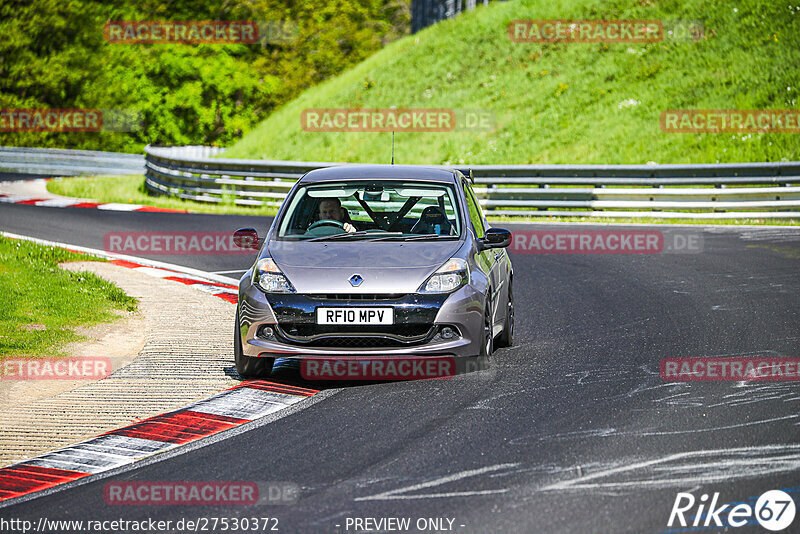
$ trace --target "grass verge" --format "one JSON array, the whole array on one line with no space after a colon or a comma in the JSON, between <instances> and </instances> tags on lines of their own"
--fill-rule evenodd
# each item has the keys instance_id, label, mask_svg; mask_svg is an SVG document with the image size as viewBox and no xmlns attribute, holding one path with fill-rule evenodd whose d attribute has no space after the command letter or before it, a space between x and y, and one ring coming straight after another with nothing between
<instances>
[{"instance_id":1,"label":"grass verge","mask_svg":"<svg viewBox=\"0 0 800 534\"><path fill-rule=\"evenodd\" d=\"M138 300L127 295L115 285L91 273L85 272L76 273L60 269L58 263L66 261L105 261L98 258L29 242L0 237L0 294L2 298L0 309L0 356L44 356L63 355L63 344L84 339L72 330L76 327L92 325L117 319L114 310L134 311Z\"/></svg>"}]
</instances>

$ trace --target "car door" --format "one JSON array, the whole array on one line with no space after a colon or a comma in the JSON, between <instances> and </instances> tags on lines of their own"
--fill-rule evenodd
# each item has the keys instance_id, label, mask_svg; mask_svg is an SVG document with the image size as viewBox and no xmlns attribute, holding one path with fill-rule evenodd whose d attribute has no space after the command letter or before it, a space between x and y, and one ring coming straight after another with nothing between
<instances>
[{"instance_id":1,"label":"car door","mask_svg":"<svg viewBox=\"0 0 800 534\"><path fill-rule=\"evenodd\" d=\"M498 310L503 308L499 298L504 291L501 282L501 263L505 249L485 249L479 253L476 259L480 267L488 276L492 299L491 306L492 314L493 334L498 335ZM479 239L483 238L488 224L471 187L467 181L462 179L462 186L468 210L468 214L475 233L475 237Z\"/></svg>"}]
</instances>

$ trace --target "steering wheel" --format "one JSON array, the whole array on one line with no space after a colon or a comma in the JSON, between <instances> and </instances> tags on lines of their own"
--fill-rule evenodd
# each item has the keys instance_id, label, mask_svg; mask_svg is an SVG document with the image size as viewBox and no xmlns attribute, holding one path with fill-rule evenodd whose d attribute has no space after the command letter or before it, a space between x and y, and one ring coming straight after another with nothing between
<instances>
[{"instance_id":1,"label":"steering wheel","mask_svg":"<svg viewBox=\"0 0 800 534\"><path fill-rule=\"evenodd\" d=\"M332 226L337 227L344 230L344 223L336 220L330 219L324 219L317 221L310 225L307 230L312 230L324 226Z\"/></svg>"},{"instance_id":2,"label":"steering wheel","mask_svg":"<svg viewBox=\"0 0 800 534\"><path fill-rule=\"evenodd\" d=\"M390 231L392 226L395 221L390 221L390 214L379 212L374 212L372 217L379 229L386 231Z\"/></svg>"}]
</instances>

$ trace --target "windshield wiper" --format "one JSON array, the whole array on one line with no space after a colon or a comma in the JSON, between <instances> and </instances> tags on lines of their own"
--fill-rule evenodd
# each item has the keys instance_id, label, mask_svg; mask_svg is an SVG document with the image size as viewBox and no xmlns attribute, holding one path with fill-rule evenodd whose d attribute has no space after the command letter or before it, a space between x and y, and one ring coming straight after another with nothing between
<instances>
[{"instance_id":1,"label":"windshield wiper","mask_svg":"<svg viewBox=\"0 0 800 534\"><path fill-rule=\"evenodd\" d=\"M392 236L380 237L373 240L390 240L413 241L417 240L438 239L458 239L460 236L455 235L427 234L417 234L419 235L403 236Z\"/></svg>"},{"instance_id":2,"label":"windshield wiper","mask_svg":"<svg viewBox=\"0 0 800 534\"><path fill-rule=\"evenodd\" d=\"M388 237L397 237L402 236L402 232L387 232L383 233L363 231L358 231L356 232L328 235L305 240L307 242L341 239L356 237L365 237L378 235L382 236L379 238Z\"/></svg>"}]
</instances>

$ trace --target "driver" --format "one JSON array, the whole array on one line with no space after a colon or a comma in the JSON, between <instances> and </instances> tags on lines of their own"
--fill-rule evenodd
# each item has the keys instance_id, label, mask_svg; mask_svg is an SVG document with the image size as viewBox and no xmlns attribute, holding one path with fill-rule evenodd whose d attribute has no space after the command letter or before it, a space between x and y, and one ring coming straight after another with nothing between
<instances>
[{"instance_id":1,"label":"driver","mask_svg":"<svg viewBox=\"0 0 800 534\"><path fill-rule=\"evenodd\" d=\"M320 202L318 218L319 220L328 219L337 221L343 223L344 230L349 233L356 232L356 229L353 225L346 221L345 209L341 206L341 201L337 198L326 198Z\"/></svg>"}]
</instances>

